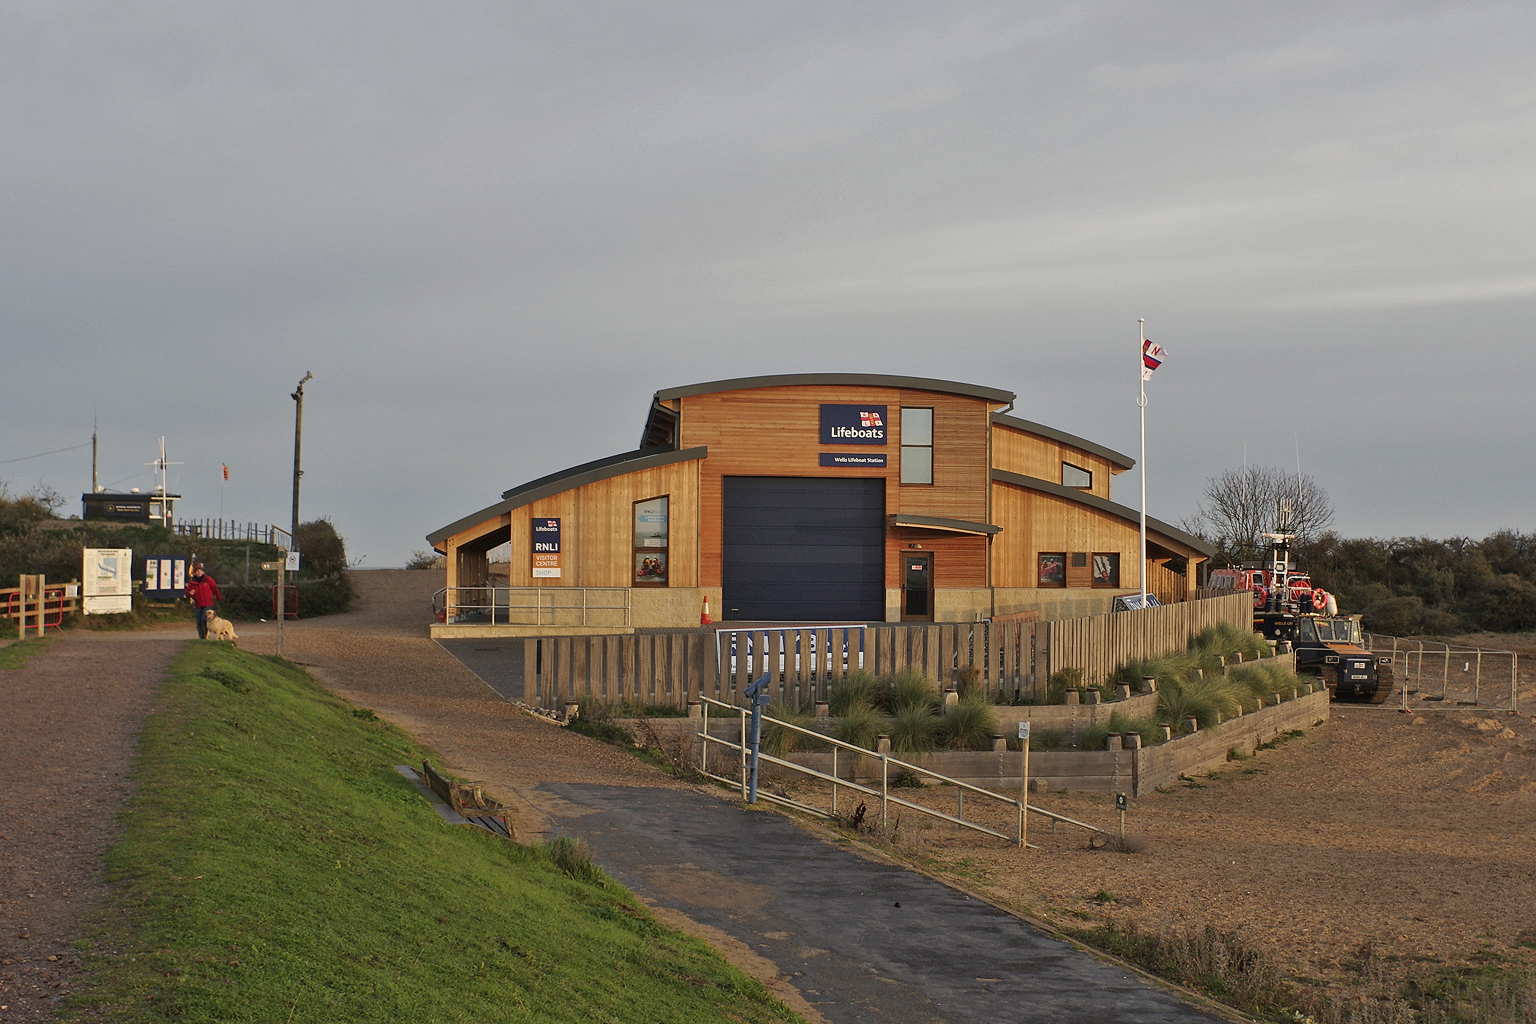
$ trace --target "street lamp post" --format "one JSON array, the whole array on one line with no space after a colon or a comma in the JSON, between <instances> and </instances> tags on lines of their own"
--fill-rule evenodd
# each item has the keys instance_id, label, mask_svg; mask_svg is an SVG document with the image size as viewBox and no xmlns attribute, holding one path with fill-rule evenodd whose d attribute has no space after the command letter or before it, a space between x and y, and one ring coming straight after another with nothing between
<instances>
[{"instance_id":1,"label":"street lamp post","mask_svg":"<svg viewBox=\"0 0 1536 1024\"><path fill-rule=\"evenodd\" d=\"M297 550L297 533L299 526L300 504L300 479L302 475L301 462L302 416L304 384L312 378L313 374L307 371L299 383L295 392L291 396L296 404L293 481L292 494L292 512L290 545Z\"/></svg>"}]
</instances>

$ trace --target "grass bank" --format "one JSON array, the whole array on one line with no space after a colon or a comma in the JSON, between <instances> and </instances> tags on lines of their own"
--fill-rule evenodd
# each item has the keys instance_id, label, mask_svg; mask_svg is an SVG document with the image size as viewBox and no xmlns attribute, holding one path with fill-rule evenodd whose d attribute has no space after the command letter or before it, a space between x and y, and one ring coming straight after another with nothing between
<instances>
[{"instance_id":1,"label":"grass bank","mask_svg":"<svg viewBox=\"0 0 1536 1024\"><path fill-rule=\"evenodd\" d=\"M61 1020L221 1022L790 1021L799 1019L700 941L659 925L641 904L567 845L545 848L516 845L474 828L445 825L394 767L435 756L398 730L333 698L293 665L214 644L197 644L177 659L145 730L123 836L107 859L119 896L93 938L87 978Z\"/></svg>"},{"instance_id":2,"label":"grass bank","mask_svg":"<svg viewBox=\"0 0 1536 1024\"><path fill-rule=\"evenodd\" d=\"M44 650L54 642L51 638L29 638L0 646L0 670L16 670L22 668L32 656ZM14 629L9 638L0 636L0 640L15 638Z\"/></svg>"}]
</instances>

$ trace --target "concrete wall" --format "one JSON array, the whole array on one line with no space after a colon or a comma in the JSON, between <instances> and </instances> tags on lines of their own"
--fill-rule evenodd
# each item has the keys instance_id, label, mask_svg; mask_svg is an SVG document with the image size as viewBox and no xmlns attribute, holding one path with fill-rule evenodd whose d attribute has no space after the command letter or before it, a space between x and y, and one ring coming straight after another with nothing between
<instances>
[{"instance_id":1,"label":"concrete wall","mask_svg":"<svg viewBox=\"0 0 1536 1024\"><path fill-rule=\"evenodd\" d=\"M1124 792L1135 797L1178 780L1183 775L1214 770L1226 765L1231 749L1249 756L1260 746L1296 729L1308 729L1325 723L1331 715L1327 689L1322 689L1234 718L1215 727L1137 750L1067 751L1031 751L1030 774L1032 786L1058 791ZM1019 751L954 752L939 751L898 757L945 776L1012 796L1020 791L1023 754ZM697 758L699 719L676 718L620 720L640 742L659 742L672 751L691 746ZM869 784L880 780L880 762L874 755L858 756L845 751L838 754L838 777ZM1082 712L1100 713L1121 709L1137 715L1150 713L1157 696L1145 695L1107 705L1079 706ZM786 759L830 775L831 753L791 753ZM735 742L740 739L740 725L735 718L718 719L711 715L710 735ZM711 750L711 770L719 774L737 755L717 747ZM1002 708L998 711L1067 711L1069 706L1046 708ZM1081 728L1093 725L1085 714L1077 720Z\"/></svg>"},{"instance_id":2,"label":"concrete wall","mask_svg":"<svg viewBox=\"0 0 1536 1024\"><path fill-rule=\"evenodd\" d=\"M1004 736L1017 737L1018 722L1029 721L1033 730L1069 731L1073 729L1088 729L1100 724L1107 724L1116 711L1127 717L1150 717L1156 713L1158 697L1156 693L1132 696L1127 699L1093 705L1083 704L1004 706L993 707L1000 731Z\"/></svg>"},{"instance_id":3,"label":"concrete wall","mask_svg":"<svg viewBox=\"0 0 1536 1024\"><path fill-rule=\"evenodd\" d=\"M1031 756L1031 784L1054 790L1122 792L1137 796L1178 780L1181 775L1210 771L1227 764L1229 750L1251 755L1258 747L1296 729L1307 729L1327 722L1330 712L1327 690L1321 690L1229 720L1212 729L1200 731L1140 750L1072 751L1035 752Z\"/></svg>"},{"instance_id":4,"label":"concrete wall","mask_svg":"<svg viewBox=\"0 0 1536 1024\"><path fill-rule=\"evenodd\" d=\"M994 613L1002 614L1024 611L1039 611L1041 621L1048 621L1109 614L1112 608L1114 596L1132 591L1098 590L1083 588L1011 588L997 587L993 592Z\"/></svg>"}]
</instances>

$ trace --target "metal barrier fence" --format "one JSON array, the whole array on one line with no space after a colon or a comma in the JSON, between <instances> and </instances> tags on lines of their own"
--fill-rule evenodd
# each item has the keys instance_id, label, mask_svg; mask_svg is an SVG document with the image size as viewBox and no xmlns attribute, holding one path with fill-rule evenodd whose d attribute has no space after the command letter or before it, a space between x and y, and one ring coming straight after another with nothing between
<instances>
[{"instance_id":1,"label":"metal barrier fence","mask_svg":"<svg viewBox=\"0 0 1536 1024\"><path fill-rule=\"evenodd\" d=\"M1518 655L1513 651L1488 649L1429 640L1410 639L1366 633L1366 647L1375 654L1391 656L1396 681L1401 689L1398 707L1414 707L1423 710L1469 707L1474 706L1491 710L1518 711Z\"/></svg>"},{"instance_id":2,"label":"metal barrier fence","mask_svg":"<svg viewBox=\"0 0 1536 1024\"><path fill-rule=\"evenodd\" d=\"M19 636L26 636L29 630L41 636L48 630L61 631L65 615L79 610L81 588L78 580L63 584L47 584L44 576L23 574L18 588L0 589L0 616L15 620Z\"/></svg>"},{"instance_id":3,"label":"metal barrier fence","mask_svg":"<svg viewBox=\"0 0 1536 1024\"><path fill-rule=\"evenodd\" d=\"M829 806L825 808L759 789L757 797L824 818L837 818L839 790L844 789L880 800L880 824L887 827L893 805L1028 848L1038 848L1027 842L1027 812L1036 813L1054 822L1063 822L1102 834L1099 828L968 783L942 775L882 752L874 752L780 720L771 720L774 727L800 733L832 749L832 769L829 774L759 751L759 761L828 783L830 788ZM701 744L699 774L739 789L746 799L749 783L748 709L704 697L702 725L697 737ZM906 773L914 779L927 780L956 788L956 812L955 816L891 794L892 766L898 774ZM965 818L965 794L1010 806L1016 810L1016 827L1010 835ZM840 750L849 758L874 758L880 762L880 785L878 789L839 776L838 759ZM709 709L713 707L737 714L740 720L740 742L734 742L710 735ZM709 752L711 743L734 755L736 775L732 777L709 771ZM1021 788L1027 790L1027 775Z\"/></svg>"}]
</instances>

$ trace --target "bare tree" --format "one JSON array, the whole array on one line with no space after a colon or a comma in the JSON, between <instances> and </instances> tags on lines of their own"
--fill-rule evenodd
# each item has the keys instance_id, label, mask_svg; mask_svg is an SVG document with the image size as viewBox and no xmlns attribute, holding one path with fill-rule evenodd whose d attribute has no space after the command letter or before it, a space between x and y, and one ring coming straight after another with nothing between
<instances>
[{"instance_id":1,"label":"bare tree","mask_svg":"<svg viewBox=\"0 0 1536 1024\"><path fill-rule=\"evenodd\" d=\"M1332 524L1335 513L1328 493L1311 476L1292 474L1273 467L1253 466L1227 470L1207 481L1204 498L1195 515L1183 523L1186 529L1214 543L1234 562L1261 558L1268 546L1262 534L1278 532L1294 534L1300 543L1314 539Z\"/></svg>"}]
</instances>

